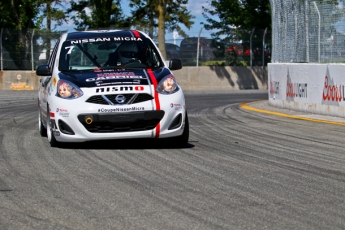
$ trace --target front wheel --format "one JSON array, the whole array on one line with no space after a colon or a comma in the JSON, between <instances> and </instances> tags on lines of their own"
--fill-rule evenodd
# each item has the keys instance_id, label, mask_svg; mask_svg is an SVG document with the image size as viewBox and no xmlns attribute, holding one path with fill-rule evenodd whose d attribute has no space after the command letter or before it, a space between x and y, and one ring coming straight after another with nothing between
<instances>
[{"instance_id":1,"label":"front wheel","mask_svg":"<svg viewBox=\"0 0 345 230\"><path fill-rule=\"evenodd\" d=\"M182 134L182 135L175 137L172 138L173 140L172 144L173 143L177 144L180 147L184 147L188 144L189 136L189 122L187 113L186 111L185 117L185 121L184 130Z\"/></svg>"},{"instance_id":2,"label":"front wheel","mask_svg":"<svg viewBox=\"0 0 345 230\"><path fill-rule=\"evenodd\" d=\"M46 137L47 135L47 131L46 127L44 127L42 120L42 115L40 110L39 108L38 116L38 120L39 132L42 137Z\"/></svg>"},{"instance_id":3,"label":"front wheel","mask_svg":"<svg viewBox=\"0 0 345 230\"><path fill-rule=\"evenodd\" d=\"M46 122L47 129L46 127L47 133L47 137L49 142L52 148L53 147L57 147L59 146L59 142L56 140L54 135L53 132L51 125L52 125L50 118L50 113L49 106L47 106L47 124Z\"/></svg>"}]
</instances>

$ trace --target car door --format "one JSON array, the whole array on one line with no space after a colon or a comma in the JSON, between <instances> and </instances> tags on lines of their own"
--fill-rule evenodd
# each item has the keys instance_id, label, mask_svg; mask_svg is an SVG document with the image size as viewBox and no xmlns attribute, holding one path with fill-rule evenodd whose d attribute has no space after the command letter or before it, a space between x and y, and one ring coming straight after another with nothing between
<instances>
[{"instance_id":1,"label":"car door","mask_svg":"<svg viewBox=\"0 0 345 230\"><path fill-rule=\"evenodd\" d=\"M46 121L47 111L46 112L47 104L47 99L49 92L49 87L47 87L52 78L52 75L48 76L41 76L40 80L39 93L39 105L41 113L43 119L42 120L43 122ZM48 68L50 72L53 72L54 65L57 53L57 50L59 45L59 41L58 40L54 47L50 57L47 64Z\"/></svg>"}]
</instances>

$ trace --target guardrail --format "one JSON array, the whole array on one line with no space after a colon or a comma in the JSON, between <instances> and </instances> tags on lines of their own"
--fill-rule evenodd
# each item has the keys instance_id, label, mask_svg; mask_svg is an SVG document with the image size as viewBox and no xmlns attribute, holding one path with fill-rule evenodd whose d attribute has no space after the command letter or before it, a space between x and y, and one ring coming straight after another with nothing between
<instances>
[{"instance_id":1,"label":"guardrail","mask_svg":"<svg viewBox=\"0 0 345 230\"><path fill-rule=\"evenodd\" d=\"M188 67L188 66L173 72L178 82L184 90L189 91L227 90L263 89L267 89L267 67L259 67L223 66L212 66ZM35 71L0 71L0 90L38 90L40 76L39 78L35 73Z\"/></svg>"}]
</instances>

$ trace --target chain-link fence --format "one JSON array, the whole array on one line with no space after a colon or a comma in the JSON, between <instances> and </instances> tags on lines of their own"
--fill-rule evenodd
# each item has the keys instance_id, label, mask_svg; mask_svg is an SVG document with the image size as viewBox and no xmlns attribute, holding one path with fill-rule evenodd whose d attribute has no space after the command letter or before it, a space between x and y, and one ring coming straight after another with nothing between
<instances>
[{"instance_id":1,"label":"chain-link fence","mask_svg":"<svg viewBox=\"0 0 345 230\"><path fill-rule=\"evenodd\" d=\"M233 29L233 33L216 38L212 38L211 34L204 37L190 37L182 39L166 39L166 53L167 59L176 58L181 59L184 66L212 66L216 65L221 66L263 66L270 62L271 54L271 35L270 31L257 30L247 31ZM50 33L36 30L18 31L0 28L0 70L35 70L39 64L45 63L49 57L52 48L63 31Z\"/></svg>"},{"instance_id":2,"label":"chain-link fence","mask_svg":"<svg viewBox=\"0 0 345 230\"><path fill-rule=\"evenodd\" d=\"M284 63L340 63L345 61L345 22L343 5L338 1L326 1L320 0L316 1L306 0L270 0L272 16L272 57L271 62Z\"/></svg>"},{"instance_id":3,"label":"chain-link fence","mask_svg":"<svg viewBox=\"0 0 345 230\"><path fill-rule=\"evenodd\" d=\"M166 40L166 50L167 58L174 57L181 59L184 65L192 66L199 65L216 65L239 66L259 66L266 65L270 62L271 52L271 32L266 30L258 30L254 29L250 31L246 30L233 29L231 34L223 35L220 37L208 37L192 37L176 40Z\"/></svg>"},{"instance_id":4,"label":"chain-link fence","mask_svg":"<svg viewBox=\"0 0 345 230\"><path fill-rule=\"evenodd\" d=\"M47 32L30 29L28 30L23 30L19 31L17 30L0 28L0 70L35 70L39 64L44 63L49 56L51 47L52 47L60 36L64 31L60 32Z\"/></svg>"}]
</instances>

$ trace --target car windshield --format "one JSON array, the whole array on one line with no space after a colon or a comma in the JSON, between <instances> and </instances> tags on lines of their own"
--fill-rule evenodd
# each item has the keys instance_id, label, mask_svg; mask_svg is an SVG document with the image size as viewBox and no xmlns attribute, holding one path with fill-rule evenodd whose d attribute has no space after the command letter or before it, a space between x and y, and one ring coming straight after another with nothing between
<instances>
[{"instance_id":1,"label":"car windshield","mask_svg":"<svg viewBox=\"0 0 345 230\"><path fill-rule=\"evenodd\" d=\"M62 45L59 61L59 71L91 71L105 69L128 68L149 68L162 67L164 64L155 46L149 39L144 38L129 40L128 42L128 37L122 39L117 37L116 41L113 37L104 37L100 38L91 38L65 41Z\"/></svg>"}]
</instances>

